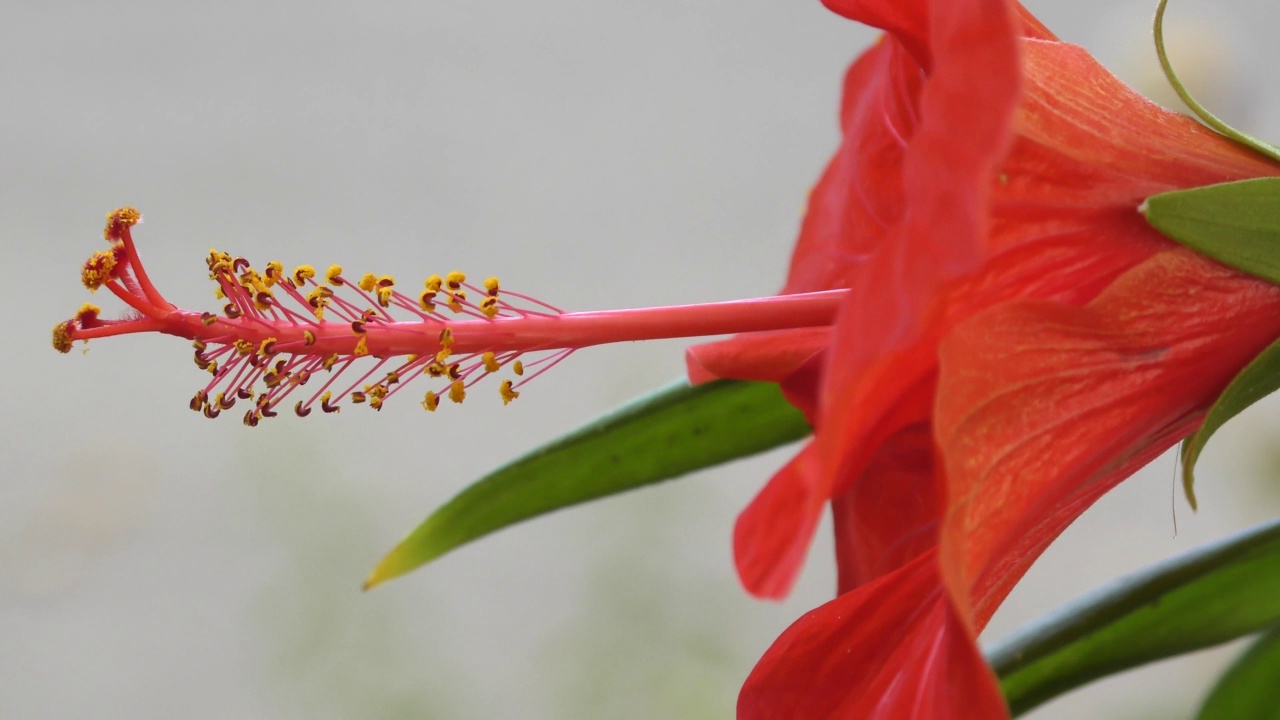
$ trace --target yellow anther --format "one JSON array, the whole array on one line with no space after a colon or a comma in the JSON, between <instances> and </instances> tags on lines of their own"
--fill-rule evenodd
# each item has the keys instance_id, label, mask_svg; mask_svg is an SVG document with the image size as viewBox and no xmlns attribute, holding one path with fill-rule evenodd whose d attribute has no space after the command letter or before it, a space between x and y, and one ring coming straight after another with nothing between
<instances>
[{"instance_id":1,"label":"yellow anther","mask_svg":"<svg viewBox=\"0 0 1280 720\"><path fill-rule=\"evenodd\" d=\"M369 406L374 410L379 411L382 409L383 401L383 397L372 397L369 402Z\"/></svg>"},{"instance_id":2,"label":"yellow anther","mask_svg":"<svg viewBox=\"0 0 1280 720\"><path fill-rule=\"evenodd\" d=\"M361 335L353 351L354 355L359 357L368 355L369 353L367 342L367 335Z\"/></svg>"},{"instance_id":3,"label":"yellow anther","mask_svg":"<svg viewBox=\"0 0 1280 720\"><path fill-rule=\"evenodd\" d=\"M483 299L479 304L479 308L484 315L489 318L494 318L499 312L498 301L496 297L489 296Z\"/></svg>"},{"instance_id":4,"label":"yellow anther","mask_svg":"<svg viewBox=\"0 0 1280 720\"><path fill-rule=\"evenodd\" d=\"M512 388L512 380L503 380L499 387L499 392L505 406L515 399L519 397L520 393Z\"/></svg>"},{"instance_id":5,"label":"yellow anther","mask_svg":"<svg viewBox=\"0 0 1280 720\"><path fill-rule=\"evenodd\" d=\"M207 348L207 344L198 339L194 339L192 344L194 349L198 352L201 352Z\"/></svg>"},{"instance_id":6,"label":"yellow anther","mask_svg":"<svg viewBox=\"0 0 1280 720\"><path fill-rule=\"evenodd\" d=\"M324 359L322 366L324 370L331 371L333 367L339 359L339 355L337 353L333 353Z\"/></svg>"},{"instance_id":7,"label":"yellow anther","mask_svg":"<svg viewBox=\"0 0 1280 720\"><path fill-rule=\"evenodd\" d=\"M361 279L359 283L360 288L367 292L372 291L377 284L377 277L371 273L366 273Z\"/></svg>"},{"instance_id":8,"label":"yellow anther","mask_svg":"<svg viewBox=\"0 0 1280 720\"><path fill-rule=\"evenodd\" d=\"M326 282L331 285L338 286L342 284L341 275L343 269L340 265L334 264L328 268L325 276Z\"/></svg>"},{"instance_id":9,"label":"yellow anther","mask_svg":"<svg viewBox=\"0 0 1280 720\"><path fill-rule=\"evenodd\" d=\"M377 287L392 287L395 283L394 277L389 275L383 275L378 278L377 283Z\"/></svg>"},{"instance_id":10,"label":"yellow anther","mask_svg":"<svg viewBox=\"0 0 1280 720\"><path fill-rule=\"evenodd\" d=\"M283 266L281 262L277 261L271 261L266 264L264 275L264 283L268 288L280 281L283 276Z\"/></svg>"},{"instance_id":11,"label":"yellow anther","mask_svg":"<svg viewBox=\"0 0 1280 720\"><path fill-rule=\"evenodd\" d=\"M260 356L265 358L275 354L274 346L278 339L274 337L268 337L261 342L258 348L258 353Z\"/></svg>"},{"instance_id":12,"label":"yellow anther","mask_svg":"<svg viewBox=\"0 0 1280 720\"><path fill-rule=\"evenodd\" d=\"M141 214L135 207L125 206L114 210L106 215L107 220L103 238L110 240L119 239L124 228L133 226L141 221Z\"/></svg>"},{"instance_id":13,"label":"yellow anther","mask_svg":"<svg viewBox=\"0 0 1280 720\"><path fill-rule=\"evenodd\" d=\"M466 279L466 275L459 271L452 271L446 275L445 282L448 286L450 290L456 291L461 289L462 285Z\"/></svg>"},{"instance_id":14,"label":"yellow anther","mask_svg":"<svg viewBox=\"0 0 1280 720\"><path fill-rule=\"evenodd\" d=\"M497 360L494 352L490 351L483 353L482 360L486 372L491 373L497 372L501 367Z\"/></svg>"},{"instance_id":15,"label":"yellow anther","mask_svg":"<svg viewBox=\"0 0 1280 720\"><path fill-rule=\"evenodd\" d=\"M315 268L310 265L301 265L294 269L292 277L296 286L302 286L306 281L315 277L316 273Z\"/></svg>"},{"instance_id":16,"label":"yellow anther","mask_svg":"<svg viewBox=\"0 0 1280 720\"><path fill-rule=\"evenodd\" d=\"M388 386L394 384L398 383L400 379L399 373L395 371L390 371L384 379L383 383Z\"/></svg>"},{"instance_id":17,"label":"yellow anther","mask_svg":"<svg viewBox=\"0 0 1280 720\"><path fill-rule=\"evenodd\" d=\"M254 352L255 350L252 344L243 339L239 339L234 342L234 347L239 356L246 356Z\"/></svg>"},{"instance_id":18,"label":"yellow anther","mask_svg":"<svg viewBox=\"0 0 1280 720\"><path fill-rule=\"evenodd\" d=\"M512 368L514 373L518 376L522 376L524 373L524 367L522 361L516 360L513 364Z\"/></svg>"},{"instance_id":19,"label":"yellow anther","mask_svg":"<svg viewBox=\"0 0 1280 720\"><path fill-rule=\"evenodd\" d=\"M438 292L441 290L444 280L438 275L432 274L424 281L424 285L427 291L434 293Z\"/></svg>"},{"instance_id":20,"label":"yellow anther","mask_svg":"<svg viewBox=\"0 0 1280 720\"><path fill-rule=\"evenodd\" d=\"M426 365L424 372L431 377L442 377L447 371L447 367L438 359L432 361Z\"/></svg>"},{"instance_id":21,"label":"yellow anther","mask_svg":"<svg viewBox=\"0 0 1280 720\"><path fill-rule=\"evenodd\" d=\"M449 348L442 348L436 355L436 362L445 363L452 353Z\"/></svg>"},{"instance_id":22,"label":"yellow anther","mask_svg":"<svg viewBox=\"0 0 1280 720\"><path fill-rule=\"evenodd\" d=\"M433 312L436 306L433 301L437 294L435 291L425 290L420 295L419 300L420 308L425 312Z\"/></svg>"},{"instance_id":23,"label":"yellow anther","mask_svg":"<svg viewBox=\"0 0 1280 720\"><path fill-rule=\"evenodd\" d=\"M211 326L218 322L217 316L212 313L205 312L201 314L201 322L205 327Z\"/></svg>"},{"instance_id":24,"label":"yellow anther","mask_svg":"<svg viewBox=\"0 0 1280 720\"><path fill-rule=\"evenodd\" d=\"M463 381L460 379L455 381L450 385L449 396L450 400L456 403L462 403L466 396L466 392Z\"/></svg>"},{"instance_id":25,"label":"yellow anther","mask_svg":"<svg viewBox=\"0 0 1280 720\"><path fill-rule=\"evenodd\" d=\"M427 391L421 404L424 409L430 412L435 412L438 407L439 401L438 395L432 391Z\"/></svg>"},{"instance_id":26,"label":"yellow anther","mask_svg":"<svg viewBox=\"0 0 1280 720\"><path fill-rule=\"evenodd\" d=\"M395 290L389 286L380 286L376 288L376 294L377 300L380 306L385 308L389 306Z\"/></svg>"},{"instance_id":27,"label":"yellow anther","mask_svg":"<svg viewBox=\"0 0 1280 720\"><path fill-rule=\"evenodd\" d=\"M265 311L271 308L273 303L274 297L271 291L267 290L258 291L254 296L254 303L256 308L260 310Z\"/></svg>"},{"instance_id":28,"label":"yellow anther","mask_svg":"<svg viewBox=\"0 0 1280 720\"><path fill-rule=\"evenodd\" d=\"M60 353L67 353L71 350L73 341L71 333L74 331L74 321L70 320L55 324L52 331L52 347Z\"/></svg>"},{"instance_id":29,"label":"yellow anther","mask_svg":"<svg viewBox=\"0 0 1280 720\"><path fill-rule=\"evenodd\" d=\"M461 313L463 310L462 303L466 298L466 292L460 290L456 292L450 292L447 304L455 313Z\"/></svg>"},{"instance_id":30,"label":"yellow anther","mask_svg":"<svg viewBox=\"0 0 1280 720\"><path fill-rule=\"evenodd\" d=\"M226 297L221 285L215 286L214 297L219 300L226 299Z\"/></svg>"},{"instance_id":31,"label":"yellow anther","mask_svg":"<svg viewBox=\"0 0 1280 720\"><path fill-rule=\"evenodd\" d=\"M499 293L499 279L496 277L490 277L485 280L483 284L487 294L493 297L497 297Z\"/></svg>"},{"instance_id":32,"label":"yellow anther","mask_svg":"<svg viewBox=\"0 0 1280 720\"><path fill-rule=\"evenodd\" d=\"M451 329L448 327L444 327L439 334L439 343L442 348L451 348L454 343L454 338Z\"/></svg>"},{"instance_id":33,"label":"yellow anther","mask_svg":"<svg viewBox=\"0 0 1280 720\"><path fill-rule=\"evenodd\" d=\"M448 366L448 374L450 378L456 380L461 378L460 363L453 363Z\"/></svg>"},{"instance_id":34,"label":"yellow anther","mask_svg":"<svg viewBox=\"0 0 1280 720\"><path fill-rule=\"evenodd\" d=\"M216 375L218 369L218 365L217 361L210 361L206 370L212 375Z\"/></svg>"},{"instance_id":35,"label":"yellow anther","mask_svg":"<svg viewBox=\"0 0 1280 720\"><path fill-rule=\"evenodd\" d=\"M332 397L332 393L330 391L326 391L320 398L321 410L326 413L333 413L340 412L341 408L330 404L330 401Z\"/></svg>"},{"instance_id":36,"label":"yellow anther","mask_svg":"<svg viewBox=\"0 0 1280 720\"><path fill-rule=\"evenodd\" d=\"M304 330L304 345L309 346L313 345L316 341L316 336L314 332L310 330Z\"/></svg>"},{"instance_id":37,"label":"yellow anther","mask_svg":"<svg viewBox=\"0 0 1280 720\"><path fill-rule=\"evenodd\" d=\"M95 252L84 264L82 270L82 283L88 289L95 292L106 282L111 279L114 270L117 264L117 257L113 250Z\"/></svg>"},{"instance_id":38,"label":"yellow anther","mask_svg":"<svg viewBox=\"0 0 1280 720\"><path fill-rule=\"evenodd\" d=\"M367 396L362 392L356 391L351 393L350 398L352 403L356 404L360 404L365 402Z\"/></svg>"}]
</instances>

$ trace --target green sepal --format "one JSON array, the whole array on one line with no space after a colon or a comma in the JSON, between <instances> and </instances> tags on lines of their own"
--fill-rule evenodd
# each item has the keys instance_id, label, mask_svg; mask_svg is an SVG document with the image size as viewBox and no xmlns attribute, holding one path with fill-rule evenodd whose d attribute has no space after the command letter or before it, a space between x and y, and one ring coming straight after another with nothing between
<instances>
[{"instance_id":1,"label":"green sepal","mask_svg":"<svg viewBox=\"0 0 1280 720\"><path fill-rule=\"evenodd\" d=\"M987 650L987 657L998 676L1013 715L1020 714L1052 698L1098 678L1161 659L1219 644L1257 631L1280 621L1280 521L1273 521L1175 557L1134 574L1119 579L1015 632Z\"/></svg>"},{"instance_id":2,"label":"green sepal","mask_svg":"<svg viewBox=\"0 0 1280 720\"><path fill-rule=\"evenodd\" d=\"M1182 477L1184 490L1189 503L1194 510L1197 506L1194 490L1194 467L1209 438L1225 423L1248 407L1274 392L1280 389L1280 341L1276 341L1260 354L1236 376L1214 403L1200 428L1181 444Z\"/></svg>"},{"instance_id":3,"label":"green sepal","mask_svg":"<svg viewBox=\"0 0 1280 720\"><path fill-rule=\"evenodd\" d=\"M1266 177L1219 184L1158 194L1147 199L1139 209L1149 224L1166 236L1224 264L1280 285L1280 178Z\"/></svg>"},{"instance_id":4,"label":"green sepal","mask_svg":"<svg viewBox=\"0 0 1280 720\"><path fill-rule=\"evenodd\" d=\"M1166 77L1179 97L1197 117L1209 127L1226 137L1274 160L1280 161L1280 148L1255 138L1232 127L1223 121L1194 99L1177 76L1168 57L1163 36L1163 18L1168 0L1160 0L1155 17L1153 31L1158 59Z\"/></svg>"},{"instance_id":5,"label":"green sepal","mask_svg":"<svg viewBox=\"0 0 1280 720\"><path fill-rule=\"evenodd\" d=\"M727 461L759 453L806 436L812 431L802 414L786 401L776 384L722 380L693 387L681 380L635 401L513 461L478 480L433 513L378 563L366 582L366 589L412 570L464 544L505 527L551 511L655 483Z\"/></svg>"}]
</instances>

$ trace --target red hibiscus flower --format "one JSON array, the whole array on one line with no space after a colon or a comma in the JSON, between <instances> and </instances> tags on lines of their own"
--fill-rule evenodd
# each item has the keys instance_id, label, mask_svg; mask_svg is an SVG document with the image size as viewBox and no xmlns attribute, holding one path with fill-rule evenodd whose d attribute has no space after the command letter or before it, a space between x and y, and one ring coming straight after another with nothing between
<instances>
[{"instance_id":1,"label":"red hibiscus flower","mask_svg":"<svg viewBox=\"0 0 1280 720\"><path fill-rule=\"evenodd\" d=\"M796 621L769 649L742 687L739 718L982 718L1007 716L1004 700L974 640L1001 601L1047 544L1104 492L1194 429L1223 386L1280 332L1280 290L1179 247L1147 226L1137 209L1153 193L1280 173L1280 168L1186 118L1160 109L1117 81L1080 48L1061 42L1012 0L827 0L834 11L888 32L848 70L842 112L843 143L813 192L784 293L849 288L833 330L786 331L766 344L749 335L690 351L691 375L779 380L817 428L814 440L772 480L740 517L735 533L736 560L744 585L757 596L780 597L789 592L826 503L834 512L840 596Z\"/></svg>"}]
</instances>

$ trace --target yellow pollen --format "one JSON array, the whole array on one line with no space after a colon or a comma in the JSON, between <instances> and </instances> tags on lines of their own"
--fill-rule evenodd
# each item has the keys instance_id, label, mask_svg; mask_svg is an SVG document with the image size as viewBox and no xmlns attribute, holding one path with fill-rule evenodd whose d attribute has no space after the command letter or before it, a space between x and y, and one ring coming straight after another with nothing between
<instances>
[{"instance_id":1,"label":"yellow pollen","mask_svg":"<svg viewBox=\"0 0 1280 720\"><path fill-rule=\"evenodd\" d=\"M73 341L71 333L74 329L74 321L69 320L58 323L53 327L52 334L52 347L60 353L67 353L71 350Z\"/></svg>"},{"instance_id":2,"label":"yellow pollen","mask_svg":"<svg viewBox=\"0 0 1280 720\"><path fill-rule=\"evenodd\" d=\"M373 409L379 411L381 410L383 403L383 397L373 397L369 402L369 406Z\"/></svg>"},{"instance_id":3,"label":"yellow pollen","mask_svg":"<svg viewBox=\"0 0 1280 720\"><path fill-rule=\"evenodd\" d=\"M89 290L95 292L106 282L111 279L114 270L117 264L117 259L114 251L97 251L85 263L82 270L82 283Z\"/></svg>"},{"instance_id":4,"label":"yellow pollen","mask_svg":"<svg viewBox=\"0 0 1280 720\"><path fill-rule=\"evenodd\" d=\"M384 308L389 307L394 291L392 287L388 286L379 286L376 290L377 298L379 305Z\"/></svg>"},{"instance_id":5,"label":"yellow pollen","mask_svg":"<svg viewBox=\"0 0 1280 720\"><path fill-rule=\"evenodd\" d=\"M499 279L496 277L490 277L485 280L483 284L489 296L496 297L499 293Z\"/></svg>"},{"instance_id":6,"label":"yellow pollen","mask_svg":"<svg viewBox=\"0 0 1280 720\"><path fill-rule=\"evenodd\" d=\"M359 283L359 287L366 292L372 291L377 284L377 277L371 273L366 273L361 279Z\"/></svg>"},{"instance_id":7,"label":"yellow pollen","mask_svg":"<svg viewBox=\"0 0 1280 720\"><path fill-rule=\"evenodd\" d=\"M443 279L438 275L432 274L424 281L424 285L427 291L434 293L438 292L441 290L443 283Z\"/></svg>"},{"instance_id":8,"label":"yellow pollen","mask_svg":"<svg viewBox=\"0 0 1280 720\"><path fill-rule=\"evenodd\" d=\"M265 285L269 288L278 282L283 276L283 266L281 262L277 261L271 261L267 263L265 271Z\"/></svg>"},{"instance_id":9,"label":"yellow pollen","mask_svg":"<svg viewBox=\"0 0 1280 720\"><path fill-rule=\"evenodd\" d=\"M446 371L446 368L440 360L434 360L426 365L425 373L432 377L440 377L444 375Z\"/></svg>"},{"instance_id":10,"label":"yellow pollen","mask_svg":"<svg viewBox=\"0 0 1280 720\"><path fill-rule=\"evenodd\" d=\"M456 403L462 403L466 397L466 392L463 381L460 379L455 381L450 385L449 396L450 400Z\"/></svg>"},{"instance_id":11,"label":"yellow pollen","mask_svg":"<svg viewBox=\"0 0 1280 720\"><path fill-rule=\"evenodd\" d=\"M439 343L442 348L451 348L454 343L453 335L449 327L445 327L440 331L439 338Z\"/></svg>"},{"instance_id":12,"label":"yellow pollen","mask_svg":"<svg viewBox=\"0 0 1280 720\"><path fill-rule=\"evenodd\" d=\"M316 273L315 268L310 265L301 265L294 269L293 276L296 286L302 286L306 281L315 277Z\"/></svg>"},{"instance_id":13,"label":"yellow pollen","mask_svg":"<svg viewBox=\"0 0 1280 720\"><path fill-rule=\"evenodd\" d=\"M461 302L466 300L466 292L459 290L459 291L449 293L449 300L447 304L455 313L461 313L463 309Z\"/></svg>"},{"instance_id":14,"label":"yellow pollen","mask_svg":"<svg viewBox=\"0 0 1280 720\"><path fill-rule=\"evenodd\" d=\"M216 299L221 300L226 298L225 294L220 284L214 288L215 290L214 295Z\"/></svg>"},{"instance_id":15,"label":"yellow pollen","mask_svg":"<svg viewBox=\"0 0 1280 720\"><path fill-rule=\"evenodd\" d=\"M323 369L327 371L331 371L334 365L338 361L339 357L338 353L334 353L325 358L322 364Z\"/></svg>"},{"instance_id":16,"label":"yellow pollen","mask_svg":"<svg viewBox=\"0 0 1280 720\"><path fill-rule=\"evenodd\" d=\"M439 403L438 395L432 391L427 391L421 404L424 409L430 412L435 412Z\"/></svg>"},{"instance_id":17,"label":"yellow pollen","mask_svg":"<svg viewBox=\"0 0 1280 720\"><path fill-rule=\"evenodd\" d=\"M92 322L97 319L101 312L101 308L88 302L82 304L81 308L76 312L75 317L76 321L83 327L86 322Z\"/></svg>"},{"instance_id":18,"label":"yellow pollen","mask_svg":"<svg viewBox=\"0 0 1280 720\"><path fill-rule=\"evenodd\" d=\"M254 348L252 344L247 341L242 339L239 339L234 342L234 347L237 353L241 356L246 356L254 352ZM202 350L204 348L198 348Z\"/></svg>"},{"instance_id":19,"label":"yellow pollen","mask_svg":"<svg viewBox=\"0 0 1280 720\"><path fill-rule=\"evenodd\" d=\"M498 302L496 297L489 296L485 298L480 302L479 307L482 313L489 318L494 318L499 312Z\"/></svg>"},{"instance_id":20,"label":"yellow pollen","mask_svg":"<svg viewBox=\"0 0 1280 720\"><path fill-rule=\"evenodd\" d=\"M502 398L504 406L508 404L513 400L519 397L520 393L512 388L512 380L503 380L499 387L499 393Z\"/></svg>"},{"instance_id":21,"label":"yellow pollen","mask_svg":"<svg viewBox=\"0 0 1280 720\"><path fill-rule=\"evenodd\" d=\"M218 369L218 365L217 361L210 361L208 367L205 369L212 375L216 375Z\"/></svg>"},{"instance_id":22,"label":"yellow pollen","mask_svg":"<svg viewBox=\"0 0 1280 720\"><path fill-rule=\"evenodd\" d=\"M437 293L430 290L424 290L420 295L419 299L420 307L424 312L434 312L436 305L433 301Z\"/></svg>"},{"instance_id":23,"label":"yellow pollen","mask_svg":"<svg viewBox=\"0 0 1280 720\"><path fill-rule=\"evenodd\" d=\"M314 332L310 330L304 330L304 345L309 346L313 345L316 341L316 336Z\"/></svg>"},{"instance_id":24,"label":"yellow pollen","mask_svg":"<svg viewBox=\"0 0 1280 720\"><path fill-rule=\"evenodd\" d=\"M466 275L459 271L452 271L446 275L445 281L449 288L455 291L460 290L466 279Z\"/></svg>"},{"instance_id":25,"label":"yellow pollen","mask_svg":"<svg viewBox=\"0 0 1280 720\"><path fill-rule=\"evenodd\" d=\"M513 364L512 368L514 373L518 376L522 376L524 373L524 367L522 361L517 360Z\"/></svg>"},{"instance_id":26,"label":"yellow pollen","mask_svg":"<svg viewBox=\"0 0 1280 720\"><path fill-rule=\"evenodd\" d=\"M135 207L125 206L117 209L107 214L107 220L103 238L110 240L118 239L123 229L137 224L141 219L141 214Z\"/></svg>"},{"instance_id":27,"label":"yellow pollen","mask_svg":"<svg viewBox=\"0 0 1280 720\"><path fill-rule=\"evenodd\" d=\"M274 349L274 345L277 341L277 338L273 337L268 337L261 342L258 349L258 354L264 358L275 354Z\"/></svg>"},{"instance_id":28,"label":"yellow pollen","mask_svg":"<svg viewBox=\"0 0 1280 720\"><path fill-rule=\"evenodd\" d=\"M361 335L353 351L354 355L359 357L368 355L369 351L367 345L367 335Z\"/></svg>"},{"instance_id":29,"label":"yellow pollen","mask_svg":"<svg viewBox=\"0 0 1280 720\"><path fill-rule=\"evenodd\" d=\"M442 348L436 355L436 361L443 364L449 357L452 354L450 348Z\"/></svg>"},{"instance_id":30,"label":"yellow pollen","mask_svg":"<svg viewBox=\"0 0 1280 720\"><path fill-rule=\"evenodd\" d=\"M334 264L327 269L325 278L327 283L331 285L337 286L342 284L341 275L343 269L340 265Z\"/></svg>"},{"instance_id":31,"label":"yellow pollen","mask_svg":"<svg viewBox=\"0 0 1280 720\"><path fill-rule=\"evenodd\" d=\"M501 366L497 361L494 352L490 351L483 353L482 360L486 372L491 373L497 372Z\"/></svg>"}]
</instances>

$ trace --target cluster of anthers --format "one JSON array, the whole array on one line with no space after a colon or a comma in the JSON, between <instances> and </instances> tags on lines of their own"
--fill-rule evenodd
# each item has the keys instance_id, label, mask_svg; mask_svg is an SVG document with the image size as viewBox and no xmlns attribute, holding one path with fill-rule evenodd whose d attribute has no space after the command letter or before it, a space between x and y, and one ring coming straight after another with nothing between
<instances>
[{"instance_id":1,"label":"cluster of anthers","mask_svg":"<svg viewBox=\"0 0 1280 720\"><path fill-rule=\"evenodd\" d=\"M325 413L339 412L343 400L377 409L416 379L424 376L436 385L421 398L422 408L435 412L443 397L460 404L473 384L506 368L514 377L502 380L498 389L504 405L520 395L518 388L574 351L533 341L513 339L511 320L540 326L563 315L561 310L526 296L501 289L497 278L489 278L477 287L460 272L429 276L415 296L400 292L392 276L367 274L355 282L344 276L342 267L333 264L321 277L311 265L301 265L288 274L280 262L269 262L260 273L244 259L211 249L207 259L209 276L217 285L216 296L225 302L221 313L185 311L167 302L153 286L138 258L130 230L142 218L136 208L126 207L109 212L104 236L112 247L93 254L82 267L82 282L91 292L105 287L133 309L124 319L105 319L99 307L86 303L72 318L53 327L53 346L65 354L74 341L141 332L160 332L186 338L194 344L194 363L213 377L190 401L190 408L213 419L243 400L252 404L243 417L245 425L256 426L262 418L275 417L281 404L293 399L293 413L304 418L317 406ZM353 381L339 385L338 381L352 366L365 369ZM526 363L523 354L541 350L541 357Z\"/></svg>"}]
</instances>

